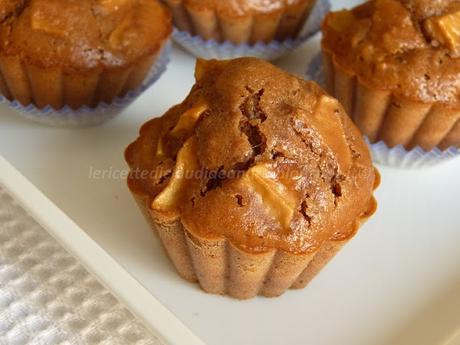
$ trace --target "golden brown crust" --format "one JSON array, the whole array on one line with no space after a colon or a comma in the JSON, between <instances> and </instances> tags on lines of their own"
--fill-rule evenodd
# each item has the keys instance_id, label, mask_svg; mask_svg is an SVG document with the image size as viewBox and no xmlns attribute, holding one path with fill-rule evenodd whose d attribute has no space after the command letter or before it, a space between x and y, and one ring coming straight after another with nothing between
<instances>
[{"instance_id":1,"label":"golden brown crust","mask_svg":"<svg viewBox=\"0 0 460 345\"><path fill-rule=\"evenodd\" d=\"M446 149L451 146L460 147L460 136L457 129L460 125L460 85L457 80L460 75L460 61L458 52L446 43L441 45L427 33L427 21L443 18L460 10L460 2L449 0L430 1L422 0L372 0L349 11L341 11L329 14L323 24L324 37L322 43L328 91L339 99L358 127L373 143L383 140L390 148L400 144L409 149L419 146L425 150L429 151L436 147Z\"/></svg>"},{"instance_id":2,"label":"golden brown crust","mask_svg":"<svg viewBox=\"0 0 460 345\"><path fill-rule=\"evenodd\" d=\"M395 95L410 101L429 103L436 102L460 109L460 85L457 81L460 74L460 47L451 47L448 43L443 44L436 40L442 38L441 34L433 35L428 32L429 20L440 18L439 16L454 14L460 11L460 1L448 0L372 0L353 9L330 13L324 21L322 46L324 50L333 55L335 63L344 70L357 75L362 83L374 89L391 91Z\"/></svg>"},{"instance_id":3,"label":"golden brown crust","mask_svg":"<svg viewBox=\"0 0 460 345\"><path fill-rule=\"evenodd\" d=\"M65 104L75 109L85 105L92 107L101 102L109 103L140 86L171 33L172 27L171 18L167 10L156 0L78 0L33 0L25 2L17 0L12 2L0 3L0 14L4 18L0 25L1 46L0 55L1 92L7 99L16 100L25 105L32 103L41 108L49 105L55 109L61 109Z\"/></svg>"},{"instance_id":4,"label":"golden brown crust","mask_svg":"<svg viewBox=\"0 0 460 345\"><path fill-rule=\"evenodd\" d=\"M147 176L132 175L130 184L135 191L148 194L152 202L152 209L159 217L171 221L180 220L191 234L203 238L227 238L237 247L248 252L265 252L275 248L294 253L307 253L316 251L323 242L348 227L351 234L357 230L347 226L366 213L376 177L368 150L359 132L344 113L340 105L314 84L301 80L257 59L244 58L226 61L198 62L197 83L186 100L166 113L163 118L153 120L142 127L139 139L128 148L126 158L133 172L146 172ZM183 178L189 170L193 173L187 178Z\"/></svg>"},{"instance_id":5,"label":"golden brown crust","mask_svg":"<svg viewBox=\"0 0 460 345\"><path fill-rule=\"evenodd\" d=\"M171 20L169 12L156 0L31 0L21 6L22 2L18 0L16 10L11 9L2 24L0 32L1 40L1 55L6 56L21 56L22 61L44 68L65 67L67 71L78 70L82 72L96 68L128 67L143 57L157 53L171 32ZM8 10L8 6L0 4L0 12Z\"/></svg>"},{"instance_id":6,"label":"golden brown crust","mask_svg":"<svg viewBox=\"0 0 460 345\"><path fill-rule=\"evenodd\" d=\"M25 0L0 0L0 22L3 22L12 16L13 16L19 12L23 7L25 3Z\"/></svg>"},{"instance_id":7,"label":"golden brown crust","mask_svg":"<svg viewBox=\"0 0 460 345\"><path fill-rule=\"evenodd\" d=\"M327 89L332 94L339 99L357 126L369 139L373 143L384 141L387 146L391 147L402 145L407 149L412 149L419 146L426 151L430 151L436 147L443 150L453 147L460 147L460 110L441 103L435 103L415 102L394 94L386 90L375 89L357 76L344 69L336 61L333 55L323 50Z\"/></svg>"},{"instance_id":8,"label":"golden brown crust","mask_svg":"<svg viewBox=\"0 0 460 345\"><path fill-rule=\"evenodd\" d=\"M302 28L314 5L317 0L273 0L269 1L259 0L233 0L229 1L215 0L163 0L173 12L175 25L181 30L189 32L193 35L198 35L206 40L211 39L218 41L230 41L236 44L246 43L267 42L274 40L283 40L296 37Z\"/></svg>"},{"instance_id":9,"label":"golden brown crust","mask_svg":"<svg viewBox=\"0 0 460 345\"><path fill-rule=\"evenodd\" d=\"M229 0L224 1L220 0L183 0L184 5L188 8L202 11L209 10L214 11L219 15L224 15L230 17L239 17L250 16L254 14L272 14L282 12L286 8L292 6L296 6L305 1L303 0Z\"/></svg>"},{"instance_id":10,"label":"golden brown crust","mask_svg":"<svg viewBox=\"0 0 460 345\"><path fill-rule=\"evenodd\" d=\"M131 169L128 185L142 212L159 238L179 274L186 280L198 281L203 291L245 299L260 295L270 297L279 296L288 289L304 287L356 233L363 222L376 211L376 203L372 193L381 180L372 166L367 148L359 133L337 103L314 84L287 74L260 60L244 58L230 61L198 61L196 73L197 82L184 102L170 109L163 117L151 120L141 128L139 138L126 149L125 157Z\"/></svg>"}]
</instances>

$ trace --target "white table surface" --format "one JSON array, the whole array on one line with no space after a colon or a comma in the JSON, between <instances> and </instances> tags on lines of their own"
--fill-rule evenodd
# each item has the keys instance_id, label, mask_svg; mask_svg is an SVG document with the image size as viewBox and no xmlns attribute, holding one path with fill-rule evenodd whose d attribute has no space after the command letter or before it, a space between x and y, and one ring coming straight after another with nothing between
<instances>
[{"instance_id":1,"label":"white table surface","mask_svg":"<svg viewBox=\"0 0 460 345\"><path fill-rule=\"evenodd\" d=\"M322 273L305 290L291 291L277 299L258 298L243 302L203 293L194 285L181 280L174 271L135 205L122 178L89 179L90 169L126 170L123 154L124 148L136 138L139 126L152 117L158 116L185 97L193 83L193 58L175 46L173 60L165 75L121 116L103 126L77 130L44 127L22 119L5 107L0 107L0 153L5 157L90 235L98 243L199 336L210 345L261 344L369 345L408 344L460 344L459 340L450 340L460 327L460 227L458 222L460 191L460 159L429 170L419 171L406 171L381 168L382 186L378 191L379 211L353 240ZM294 73L303 74L309 55L319 42L317 38L278 64ZM357 1L334 1L335 7Z\"/></svg>"}]
</instances>

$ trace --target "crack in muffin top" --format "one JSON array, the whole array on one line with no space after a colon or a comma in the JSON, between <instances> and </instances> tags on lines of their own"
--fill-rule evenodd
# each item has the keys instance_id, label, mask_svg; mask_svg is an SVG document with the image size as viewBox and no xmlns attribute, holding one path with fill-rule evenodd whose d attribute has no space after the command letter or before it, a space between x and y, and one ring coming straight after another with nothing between
<instances>
[{"instance_id":1,"label":"crack in muffin top","mask_svg":"<svg viewBox=\"0 0 460 345\"><path fill-rule=\"evenodd\" d=\"M141 128L140 137L126 150L126 157L131 169L130 184L136 191L149 193L151 208L160 218L180 220L186 229L195 235L206 238L226 238L245 251L260 252L275 248L295 253L313 252L325 241L334 236L350 237L357 222L369 209L376 177L368 149L361 135L337 101L329 96L316 85L291 75L266 62L249 57L226 61L198 61L196 71L196 83L185 101L169 110L162 118L152 120Z\"/></svg>"},{"instance_id":2,"label":"crack in muffin top","mask_svg":"<svg viewBox=\"0 0 460 345\"><path fill-rule=\"evenodd\" d=\"M334 59L342 68L358 75L363 82L377 89L391 90L395 94L414 101L425 102L440 102L457 108L460 104L460 1L446 0L372 0L351 10L346 10L330 13L323 23L323 37L322 44L324 51L334 54Z\"/></svg>"},{"instance_id":3,"label":"crack in muffin top","mask_svg":"<svg viewBox=\"0 0 460 345\"><path fill-rule=\"evenodd\" d=\"M0 4L0 20L1 54L5 56L19 56L28 62L41 67L50 67L63 66L69 69L84 70L100 67L126 67L143 57L154 53L162 47L172 30L171 17L168 11L156 0L2 0Z\"/></svg>"}]
</instances>

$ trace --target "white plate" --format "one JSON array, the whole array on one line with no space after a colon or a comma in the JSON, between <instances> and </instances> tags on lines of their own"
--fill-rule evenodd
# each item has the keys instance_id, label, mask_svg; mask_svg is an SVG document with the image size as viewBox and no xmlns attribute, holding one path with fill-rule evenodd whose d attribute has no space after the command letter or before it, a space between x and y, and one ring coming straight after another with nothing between
<instances>
[{"instance_id":1,"label":"white plate","mask_svg":"<svg viewBox=\"0 0 460 345\"><path fill-rule=\"evenodd\" d=\"M24 209L32 217L45 229L71 254L75 257L109 289L144 323L152 330L157 337L167 344L187 344L202 345L204 344L151 294L99 246L76 224L25 178L8 162L0 154L0 187L4 188Z\"/></svg>"},{"instance_id":2,"label":"white plate","mask_svg":"<svg viewBox=\"0 0 460 345\"><path fill-rule=\"evenodd\" d=\"M277 299L258 298L243 302L203 293L194 285L181 280L174 271L135 205L123 179L89 179L90 169L121 171L126 169L122 151L136 137L140 125L152 117L160 115L171 106L184 98L193 83L193 59L175 47L173 62L163 77L120 117L101 127L77 130L67 130L44 127L23 120L6 108L0 108L0 152L36 186L40 189L164 305L209 345L259 344L370 345L399 344L460 345L457 334L460 323L460 229L458 224L460 185L459 179L460 159L426 171L403 171L381 168L383 182L378 192L379 212L309 287L303 290L291 291ZM304 72L312 42L279 63L287 69L300 74ZM137 311L142 314L151 312L152 306L145 302ZM128 288L124 293L128 297L138 294ZM23 200L27 201L29 195L23 194Z\"/></svg>"}]
</instances>

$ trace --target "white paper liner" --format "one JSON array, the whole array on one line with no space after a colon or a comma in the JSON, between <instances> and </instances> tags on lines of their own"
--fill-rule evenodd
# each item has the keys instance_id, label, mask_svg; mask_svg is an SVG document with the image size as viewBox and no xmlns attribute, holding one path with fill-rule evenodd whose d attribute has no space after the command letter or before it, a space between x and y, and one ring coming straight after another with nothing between
<instances>
[{"instance_id":1,"label":"white paper liner","mask_svg":"<svg viewBox=\"0 0 460 345\"><path fill-rule=\"evenodd\" d=\"M8 106L22 116L26 118L42 124L59 127L85 127L98 125L111 119L119 114L145 91L156 82L165 71L170 60L171 50L171 44L169 41L162 50L159 55L141 86L137 89L129 92L123 97L117 98L110 104L103 102L99 103L96 107L92 108L85 106L75 110L66 105L58 111L50 106L40 109L32 104L24 106L16 100L11 101L0 95L0 103Z\"/></svg>"},{"instance_id":2,"label":"white paper liner","mask_svg":"<svg viewBox=\"0 0 460 345\"><path fill-rule=\"evenodd\" d=\"M374 161L378 163L390 166L402 168L420 168L433 166L438 164L460 156L460 151L458 148L452 147L444 151L436 148L431 151L427 152L421 148L417 147L409 151L407 150L401 145L395 147L390 149L384 142L380 141L380 142L370 145Z\"/></svg>"},{"instance_id":3,"label":"white paper liner","mask_svg":"<svg viewBox=\"0 0 460 345\"><path fill-rule=\"evenodd\" d=\"M294 50L319 31L321 26L322 21L331 8L330 0L318 0L311 12L300 35L295 39L288 39L282 42L276 41L268 43L259 42L254 45L244 44L237 45L228 41L221 43L211 40L206 41L199 36L193 36L188 32L175 29L173 33L173 39L180 45L196 57L207 59L230 59L247 56L260 58L267 60L275 60Z\"/></svg>"},{"instance_id":4,"label":"white paper liner","mask_svg":"<svg viewBox=\"0 0 460 345\"><path fill-rule=\"evenodd\" d=\"M460 149L455 147L451 147L443 151L438 148L436 148L428 152L424 150L420 147L416 147L411 150L407 150L401 145L391 148L390 148L382 141L370 145L369 139L365 138L371 150L374 162L388 166L402 168L421 168L433 166L438 164L460 156ZM316 82L325 89L325 78L322 60L322 53L318 51L311 59L308 65L306 76L307 78Z\"/></svg>"}]
</instances>

